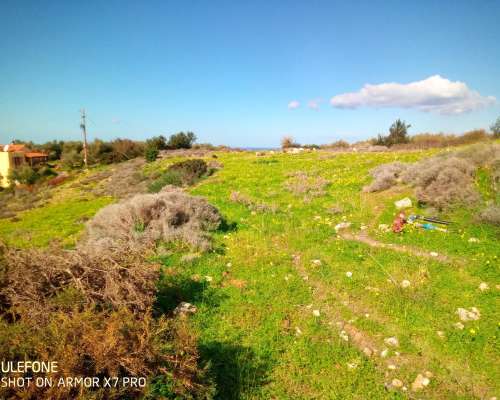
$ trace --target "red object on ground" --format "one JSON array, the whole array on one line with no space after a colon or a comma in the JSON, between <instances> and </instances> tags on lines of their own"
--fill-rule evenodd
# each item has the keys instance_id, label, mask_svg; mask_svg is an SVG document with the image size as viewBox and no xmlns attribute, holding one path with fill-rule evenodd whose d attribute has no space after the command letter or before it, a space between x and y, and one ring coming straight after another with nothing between
<instances>
[{"instance_id":1,"label":"red object on ground","mask_svg":"<svg viewBox=\"0 0 500 400\"><path fill-rule=\"evenodd\" d=\"M403 231L404 225L406 222L406 217L404 213L402 212L397 215L393 222L392 229L394 233L399 233Z\"/></svg>"}]
</instances>

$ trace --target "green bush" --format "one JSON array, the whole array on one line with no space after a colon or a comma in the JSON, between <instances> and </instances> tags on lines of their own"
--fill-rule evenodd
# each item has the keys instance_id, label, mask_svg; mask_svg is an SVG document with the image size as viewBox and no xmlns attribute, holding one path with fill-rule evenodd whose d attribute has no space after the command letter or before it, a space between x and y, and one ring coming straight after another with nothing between
<instances>
[{"instance_id":1,"label":"green bush","mask_svg":"<svg viewBox=\"0 0 500 400\"><path fill-rule=\"evenodd\" d=\"M33 185L40 177L39 173L30 167L28 166L23 166L19 168L12 170L11 175L9 180L12 182L19 182L20 184Z\"/></svg>"},{"instance_id":2,"label":"green bush","mask_svg":"<svg viewBox=\"0 0 500 400\"><path fill-rule=\"evenodd\" d=\"M176 134L171 135L167 143L167 148L172 149L190 149L196 140L196 135L192 132L183 133L185 132L180 132Z\"/></svg>"},{"instance_id":3,"label":"green bush","mask_svg":"<svg viewBox=\"0 0 500 400\"><path fill-rule=\"evenodd\" d=\"M192 159L176 163L172 165L159 177L154 181L153 181L149 187L150 192L159 192L165 185L184 186L192 185L205 176L209 174L208 164L204 160L198 159Z\"/></svg>"},{"instance_id":4,"label":"green bush","mask_svg":"<svg viewBox=\"0 0 500 400\"><path fill-rule=\"evenodd\" d=\"M147 145L147 146L145 149L145 158L147 162L153 162L157 159L159 152L158 148L152 145Z\"/></svg>"}]
</instances>

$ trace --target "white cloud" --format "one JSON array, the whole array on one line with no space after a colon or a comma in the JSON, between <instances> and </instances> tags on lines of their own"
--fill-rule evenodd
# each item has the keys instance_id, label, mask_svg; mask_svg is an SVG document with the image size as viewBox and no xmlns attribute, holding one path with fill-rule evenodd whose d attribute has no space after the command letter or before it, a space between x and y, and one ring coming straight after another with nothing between
<instances>
[{"instance_id":1,"label":"white cloud","mask_svg":"<svg viewBox=\"0 0 500 400\"><path fill-rule=\"evenodd\" d=\"M295 100L288 102L288 109L297 109L300 105L299 101Z\"/></svg>"},{"instance_id":2,"label":"white cloud","mask_svg":"<svg viewBox=\"0 0 500 400\"><path fill-rule=\"evenodd\" d=\"M112 118L111 122L113 123L111 124L120 124L121 120L120 119L115 117L116 118Z\"/></svg>"},{"instance_id":3,"label":"white cloud","mask_svg":"<svg viewBox=\"0 0 500 400\"><path fill-rule=\"evenodd\" d=\"M313 99L308 102L308 107L311 109L315 110L319 110L320 106L320 103L323 101L319 98L315 99Z\"/></svg>"},{"instance_id":4,"label":"white cloud","mask_svg":"<svg viewBox=\"0 0 500 400\"><path fill-rule=\"evenodd\" d=\"M392 107L413 108L427 112L434 112L442 114L460 114L488 106L496 102L495 96L482 96L479 92L469 89L465 83L458 81L453 82L438 75L434 75L426 79L406 84L397 83L367 84L358 92L346 93L332 97L330 102L333 107L340 108L356 108L361 106L378 107Z\"/></svg>"}]
</instances>

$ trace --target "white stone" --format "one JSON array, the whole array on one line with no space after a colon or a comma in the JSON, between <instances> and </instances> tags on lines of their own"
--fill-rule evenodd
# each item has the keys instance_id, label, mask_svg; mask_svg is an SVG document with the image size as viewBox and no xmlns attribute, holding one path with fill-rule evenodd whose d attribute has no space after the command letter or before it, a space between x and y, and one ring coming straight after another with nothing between
<instances>
[{"instance_id":1,"label":"white stone","mask_svg":"<svg viewBox=\"0 0 500 400\"><path fill-rule=\"evenodd\" d=\"M320 315L320 311L316 309L314 311L313 309L313 314L314 316L319 317Z\"/></svg>"},{"instance_id":2,"label":"white stone","mask_svg":"<svg viewBox=\"0 0 500 400\"><path fill-rule=\"evenodd\" d=\"M472 307L468 310L463 308L458 308L456 312L458 315L461 321L465 322L473 320L479 320L480 318L480 313L478 309L474 307Z\"/></svg>"},{"instance_id":3,"label":"white stone","mask_svg":"<svg viewBox=\"0 0 500 400\"><path fill-rule=\"evenodd\" d=\"M394 203L397 209L403 209L412 207L412 202L410 198L407 197L395 202Z\"/></svg>"},{"instance_id":4,"label":"white stone","mask_svg":"<svg viewBox=\"0 0 500 400\"><path fill-rule=\"evenodd\" d=\"M433 252L428 253L431 254L429 255L433 257L437 257L440 255L438 253L433 251Z\"/></svg>"},{"instance_id":5,"label":"white stone","mask_svg":"<svg viewBox=\"0 0 500 400\"><path fill-rule=\"evenodd\" d=\"M401 284L400 284L402 288L407 288L411 286L411 285L410 281L405 279L406 280L401 281Z\"/></svg>"},{"instance_id":6,"label":"white stone","mask_svg":"<svg viewBox=\"0 0 500 400\"><path fill-rule=\"evenodd\" d=\"M351 223L349 222L342 222L334 226L334 228L337 232L342 229L346 229L350 227L351 225Z\"/></svg>"},{"instance_id":7,"label":"white stone","mask_svg":"<svg viewBox=\"0 0 500 400\"><path fill-rule=\"evenodd\" d=\"M353 272L349 271L347 272L346 273L346 277L351 278L352 277L352 273Z\"/></svg>"},{"instance_id":8,"label":"white stone","mask_svg":"<svg viewBox=\"0 0 500 400\"><path fill-rule=\"evenodd\" d=\"M483 292L489 290L489 285L485 282L481 282L479 286L479 290Z\"/></svg>"},{"instance_id":9,"label":"white stone","mask_svg":"<svg viewBox=\"0 0 500 400\"><path fill-rule=\"evenodd\" d=\"M460 322L458 322L452 325L457 329L462 330L464 329L464 325Z\"/></svg>"},{"instance_id":10,"label":"white stone","mask_svg":"<svg viewBox=\"0 0 500 400\"><path fill-rule=\"evenodd\" d=\"M392 380L391 385L396 388L401 388L403 386L403 382L400 380L396 378Z\"/></svg>"},{"instance_id":11,"label":"white stone","mask_svg":"<svg viewBox=\"0 0 500 400\"><path fill-rule=\"evenodd\" d=\"M399 346L399 342L397 338L395 337L390 337L385 339L384 338L384 343L388 345L389 346L393 347L397 347Z\"/></svg>"}]
</instances>

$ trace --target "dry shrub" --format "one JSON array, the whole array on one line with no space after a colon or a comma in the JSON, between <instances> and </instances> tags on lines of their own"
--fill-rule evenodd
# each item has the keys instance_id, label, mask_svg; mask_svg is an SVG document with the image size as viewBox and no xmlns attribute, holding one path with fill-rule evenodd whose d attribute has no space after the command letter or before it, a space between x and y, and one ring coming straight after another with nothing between
<instances>
[{"instance_id":1,"label":"dry shrub","mask_svg":"<svg viewBox=\"0 0 500 400\"><path fill-rule=\"evenodd\" d=\"M302 171L296 171L296 172L289 174L289 179L285 184L285 188L297 196L304 196L304 201L309 202L312 198L326 195L326 189L330 183L328 180L320 176L316 176Z\"/></svg>"},{"instance_id":2,"label":"dry shrub","mask_svg":"<svg viewBox=\"0 0 500 400\"><path fill-rule=\"evenodd\" d=\"M47 323L41 323L21 314L19 323L0 322L0 356L4 359L27 359L57 360L60 370L51 376L56 380L66 376L73 377L100 376L102 385L103 377L123 377L127 376L146 377L150 385L153 377L161 377L168 382L172 398L207 398L212 391L210 382L204 376L205 370L198 368L199 355L196 346L196 339L186 326L186 321L162 318L154 319L149 312L138 318L126 308L108 312L96 312L90 308L67 313L59 311L52 313ZM130 398L143 398L145 389L128 387L87 389L80 387L48 387L40 388L32 384L29 389L0 388L0 397L5 398L16 398L20 397L34 399L76 399L99 398L115 399Z\"/></svg>"},{"instance_id":3,"label":"dry shrub","mask_svg":"<svg viewBox=\"0 0 500 400\"><path fill-rule=\"evenodd\" d=\"M120 203L110 205L101 209L87 225L85 242L80 246L87 248L89 252L100 254L105 253L110 249L139 251L144 248L151 248L158 241L169 242L179 240L201 250L208 250L211 244L208 232L215 229L219 226L221 219L219 212L203 198L190 196L179 189L171 187L167 187L159 193L138 195Z\"/></svg>"},{"instance_id":4,"label":"dry shrub","mask_svg":"<svg viewBox=\"0 0 500 400\"><path fill-rule=\"evenodd\" d=\"M500 144L478 144L459 151L447 154L443 154L428 158L411 165L393 163L380 165L369 172L375 178L373 182L364 188L365 191L378 191L387 189L401 182L411 185L415 188L417 200L422 203L435 207L440 210L449 208L456 204L472 205L481 199L474 187L474 176L478 167L488 167L492 172L492 178L495 186L498 179L500 159Z\"/></svg>"},{"instance_id":5,"label":"dry shrub","mask_svg":"<svg viewBox=\"0 0 500 400\"><path fill-rule=\"evenodd\" d=\"M134 312L143 312L152 306L154 295L156 291L155 283L159 277L159 268L145 262L143 254L110 250L106 254L83 250L70 250L66 251L54 246L47 251L35 249L25 250L7 250L5 256L6 269L0 292L3 300L0 304L0 312L12 307L24 315L37 319L50 318L49 312L65 308L64 302L53 302L60 295L62 301L68 293L62 293L67 287L74 287L80 295L75 303L82 307L98 305L103 308L114 308L127 307Z\"/></svg>"},{"instance_id":6,"label":"dry shrub","mask_svg":"<svg viewBox=\"0 0 500 400\"><path fill-rule=\"evenodd\" d=\"M479 195L475 190L473 184L473 180L475 169L471 163L465 160L454 157L447 158L439 157L432 158L418 163L407 170L403 175L403 181L415 187L416 191L416 196L419 202L441 209L445 209L457 204L465 204L470 205L479 200Z\"/></svg>"},{"instance_id":7,"label":"dry shrub","mask_svg":"<svg viewBox=\"0 0 500 400\"><path fill-rule=\"evenodd\" d=\"M272 203L271 205L261 202L257 202L246 195L238 191L233 191L230 195L230 200L237 203L241 204L248 208L249 210L257 212L264 212L262 213L269 212L274 213L278 211L278 207Z\"/></svg>"},{"instance_id":8,"label":"dry shrub","mask_svg":"<svg viewBox=\"0 0 500 400\"><path fill-rule=\"evenodd\" d=\"M495 205L491 205L486 208L480 213L480 220L494 225L500 226L500 206Z\"/></svg>"},{"instance_id":9,"label":"dry shrub","mask_svg":"<svg viewBox=\"0 0 500 400\"><path fill-rule=\"evenodd\" d=\"M369 192L375 192L385 190L397 184L400 180L401 176L408 168L408 164L398 162L391 163L380 165L371 170L370 174L374 179L372 183L364 187L362 191Z\"/></svg>"}]
</instances>

